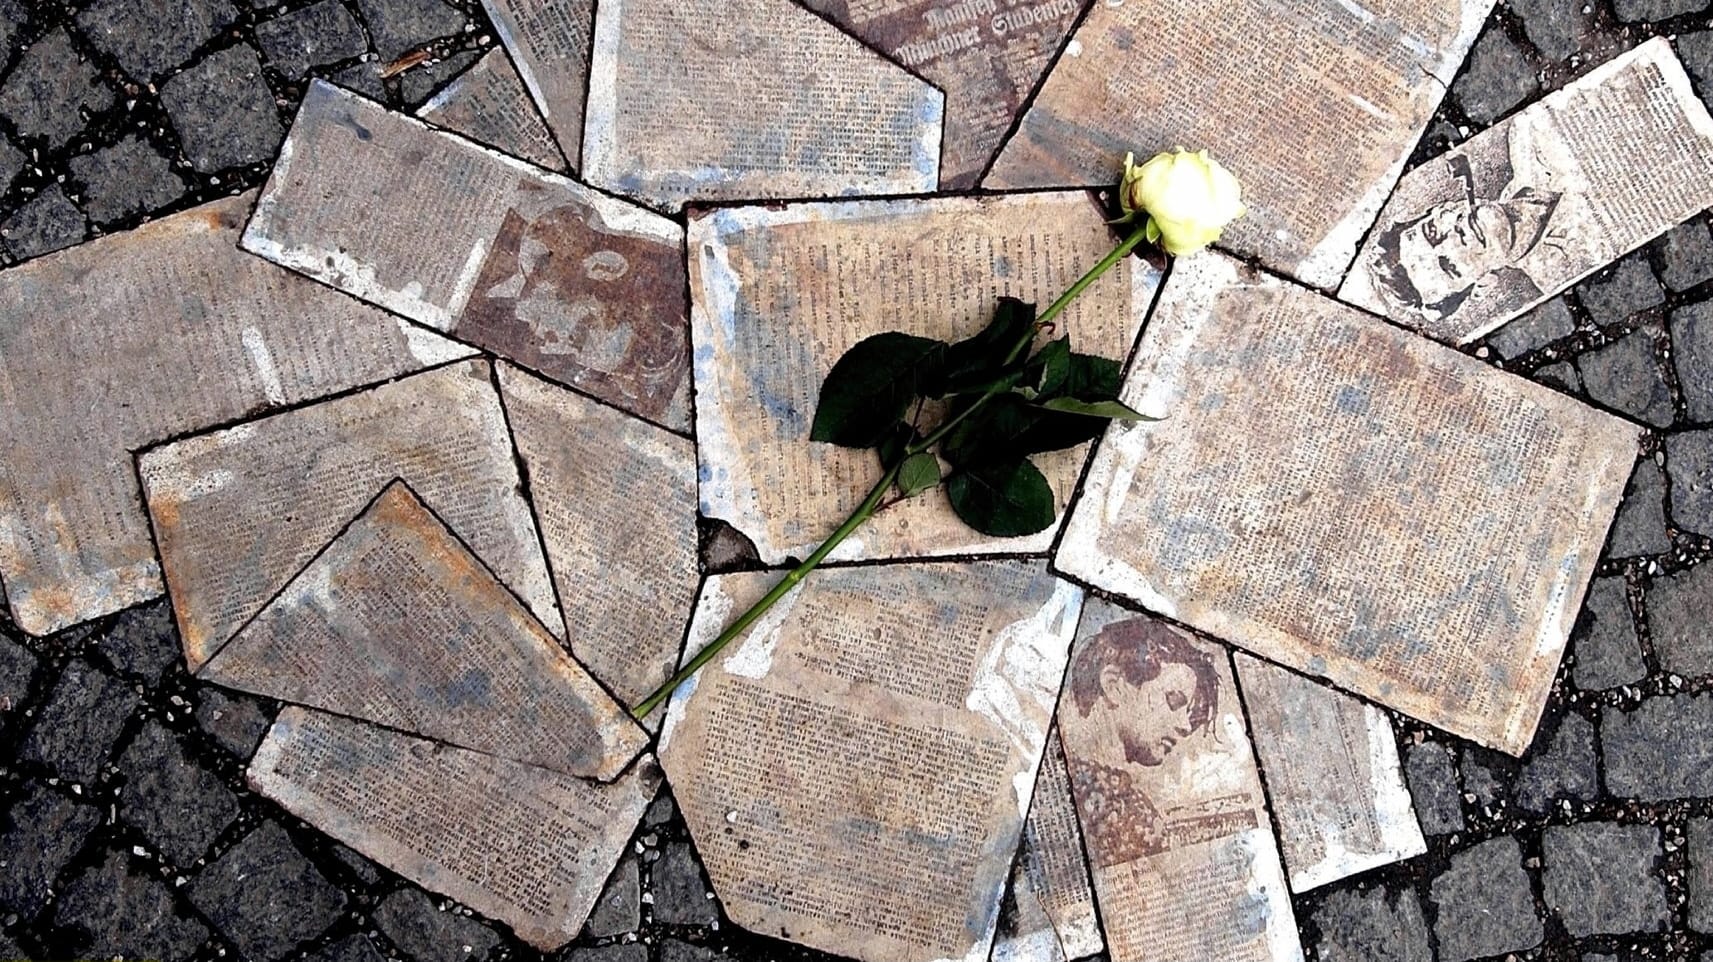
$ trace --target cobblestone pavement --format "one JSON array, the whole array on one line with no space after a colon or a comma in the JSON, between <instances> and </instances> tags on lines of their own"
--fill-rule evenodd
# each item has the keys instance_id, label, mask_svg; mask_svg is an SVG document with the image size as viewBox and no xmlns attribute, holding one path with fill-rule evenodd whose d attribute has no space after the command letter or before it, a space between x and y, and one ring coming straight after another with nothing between
<instances>
[{"instance_id":1,"label":"cobblestone pavement","mask_svg":"<svg viewBox=\"0 0 1713 962\"><path fill-rule=\"evenodd\" d=\"M1410 786L1431 848L1427 855L1297 899L1305 946L1322 961L1455 962L1468 959L1713 960L1713 492L1713 240L1705 214L1470 349L1493 362L1653 425L1647 465L1633 481L1533 750L1515 761L1398 719ZM38 641L0 620L0 957L305 958L333 960L535 958L533 949L367 861L244 789L241 760L258 742L275 707L189 680L164 600ZM260 183L309 76L324 76L396 105L417 104L495 41L479 8L429 0L97 0L67 5L0 0L0 259L9 264ZM1713 37L1706 0L1516 0L1496 12L1415 157L1418 162L1651 35L1672 34L1704 97L1713 95ZM657 800L580 940L561 954L580 962L806 958L813 953L738 931L722 918L670 799Z\"/></svg>"}]
</instances>

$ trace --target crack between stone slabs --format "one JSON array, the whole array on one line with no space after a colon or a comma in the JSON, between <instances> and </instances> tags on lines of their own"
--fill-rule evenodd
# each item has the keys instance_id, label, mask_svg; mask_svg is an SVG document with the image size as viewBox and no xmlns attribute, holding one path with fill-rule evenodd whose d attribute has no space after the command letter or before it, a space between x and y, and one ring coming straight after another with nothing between
<instances>
[{"instance_id":1,"label":"crack between stone slabs","mask_svg":"<svg viewBox=\"0 0 1713 962\"><path fill-rule=\"evenodd\" d=\"M1056 71L1063 57L1099 0L1079 0L1081 9L1049 57L1032 85L1013 114L1008 125L999 138L997 147L979 170L974 180L974 184L981 185L991 176L999 158L1021 130L1023 124L1049 80Z\"/></svg>"}]
</instances>

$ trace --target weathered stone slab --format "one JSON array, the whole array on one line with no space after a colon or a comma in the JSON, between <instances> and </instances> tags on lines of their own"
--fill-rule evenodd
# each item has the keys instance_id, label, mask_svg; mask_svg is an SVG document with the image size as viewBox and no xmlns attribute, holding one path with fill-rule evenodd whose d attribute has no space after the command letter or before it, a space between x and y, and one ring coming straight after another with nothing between
<instances>
[{"instance_id":1,"label":"weathered stone slab","mask_svg":"<svg viewBox=\"0 0 1713 962\"><path fill-rule=\"evenodd\" d=\"M1082 191L983 198L818 203L718 210L690 222L692 331L703 514L727 521L753 540L761 558L771 564L808 553L850 513L883 472L875 455L808 441L820 385L838 357L862 339L889 329L957 341L985 327L1001 294L1046 305L1109 251L1116 241L1098 206ZM835 552L834 559L904 557L965 552L1046 550L1057 528L1017 539L991 539L965 527L952 513L942 490L887 508ZM1115 358L1126 356L1159 282L1159 272L1134 257L1109 271L1059 317L1057 332L1070 334L1075 350ZM1087 447L1036 457L1063 507L1068 501Z\"/></svg>"},{"instance_id":2,"label":"weathered stone slab","mask_svg":"<svg viewBox=\"0 0 1713 962\"><path fill-rule=\"evenodd\" d=\"M597 6L582 150L582 173L592 183L670 212L686 202L929 192L938 186L944 94L790 0L681 0L675 3L606 0ZM587 4L588 0L543 0L548 3ZM513 49L520 62L529 62L527 51ZM560 127L549 109L549 126Z\"/></svg>"},{"instance_id":3,"label":"weathered stone slab","mask_svg":"<svg viewBox=\"0 0 1713 962\"><path fill-rule=\"evenodd\" d=\"M222 685L350 717L568 775L610 781L645 747L647 736L581 665L571 660L548 631L402 482L393 483L203 666L201 677Z\"/></svg>"},{"instance_id":4,"label":"weathered stone slab","mask_svg":"<svg viewBox=\"0 0 1713 962\"><path fill-rule=\"evenodd\" d=\"M1093 600L1084 609L1057 717L1112 962L1300 962L1302 955L1288 889L1226 648L1194 638L1160 621Z\"/></svg>"},{"instance_id":5,"label":"weathered stone slab","mask_svg":"<svg viewBox=\"0 0 1713 962\"><path fill-rule=\"evenodd\" d=\"M1519 755L1530 740L1637 450L1638 427L1215 253L1178 260L1142 343L1123 396L1162 422L1108 431L1070 521L1056 561L1064 570L1234 644L1491 747Z\"/></svg>"},{"instance_id":6,"label":"weathered stone slab","mask_svg":"<svg viewBox=\"0 0 1713 962\"><path fill-rule=\"evenodd\" d=\"M413 881L511 926L519 938L547 952L575 938L659 784L658 770L647 756L614 783L603 784L413 737L345 718L293 707L282 712L248 768L249 786L324 832Z\"/></svg>"},{"instance_id":7,"label":"weathered stone slab","mask_svg":"<svg viewBox=\"0 0 1713 962\"><path fill-rule=\"evenodd\" d=\"M483 0L483 5L529 96L533 99L543 121L574 168L581 162L584 118L588 89L595 0Z\"/></svg>"},{"instance_id":8,"label":"weathered stone slab","mask_svg":"<svg viewBox=\"0 0 1713 962\"><path fill-rule=\"evenodd\" d=\"M805 5L836 22L890 58L946 92L946 101L940 165L941 189L975 188L1023 105L1084 8L1078 0L1032 0L1025 2L978 0L950 3L934 0L805 0Z\"/></svg>"},{"instance_id":9,"label":"weathered stone slab","mask_svg":"<svg viewBox=\"0 0 1713 962\"><path fill-rule=\"evenodd\" d=\"M1396 739L1390 721L1382 710L1268 662L1240 653L1235 661L1257 754L1263 766L1292 892L1302 892L1427 851L1401 771Z\"/></svg>"},{"instance_id":10,"label":"weathered stone slab","mask_svg":"<svg viewBox=\"0 0 1713 962\"><path fill-rule=\"evenodd\" d=\"M987 959L1005 884L1027 815L1082 592L1034 563L1009 561L849 568L818 571L670 700L661 738L660 758L721 903L733 921L755 931L870 962ZM688 651L697 651L779 578L777 572L715 576L707 581L691 630Z\"/></svg>"},{"instance_id":11,"label":"weathered stone slab","mask_svg":"<svg viewBox=\"0 0 1713 962\"><path fill-rule=\"evenodd\" d=\"M559 634L561 622L534 522L522 496L516 462L488 363L470 359L365 391L144 451L138 466L189 666L194 671L274 597L388 482L401 477L427 502L435 506L476 554L527 604L534 615Z\"/></svg>"},{"instance_id":12,"label":"weathered stone slab","mask_svg":"<svg viewBox=\"0 0 1713 962\"><path fill-rule=\"evenodd\" d=\"M992 962L1069 962L1099 953L1104 946L1062 746L1055 730L1047 742L1016 861L1001 912L991 958Z\"/></svg>"},{"instance_id":13,"label":"weathered stone slab","mask_svg":"<svg viewBox=\"0 0 1713 962\"><path fill-rule=\"evenodd\" d=\"M550 170L565 172L570 168L537 110L526 86L504 51L495 47L418 109L417 117Z\"/></svg>"},{"instance_id":14,"label":"weathered stone slab","mask_svg":"<svg viewBox=\"0 0 1713 962\"><path fill-rule=\"evenodd\" d=\"M526 468L530 494L558 591L571 653L624 702L639 702L672 674L699 585L695 450L692 442L506 365L499 366L499 382L514 440Z\"/></svg>"},{"instance_id":15,"label":"weathered stone slab","mask_svg":"<svg viewBox=\"0 0 1713 962\"><path fill-rule=\"evenodd\" d=\"M1600 67L1403 177L1340 290L1340 297L1451 343L1466 343L1484 335L1713 204L1713 122L1665 38L1656 38Z\"/></svg>"},{"instance_id":16,"label":"weathered stone slab","mask_svg":"<svg viewBox=\"0 0 1713 962\"><path fill-rule=\"evenodd\" d=\"M683 294L682 229L664 218L376 104L325 82L313 82L241 243L246 249L437 330L444 331L648 419L681 431L688 428L689 363Z\"/></svg>"},{"instance_id":17,"label":"weathered stone slab","mask_svg":"<svg viewBox=\"0 0 1713 962\"><path fill-rule=\"evenodd\" d=\"M1224 244L1314 286L1336 286L1493 6L1493 0L1430 0L1359 5L1297 0L1241 0L1210 11L1204 4L1175 0L1167 3L1094 3L983 184L1001 188L1116 184L1127 150L1143 156L1178 145L1208 149L1243 182L1248 214L1225 233ZM1257 55L1258 50L1289 51L1282 55Z\"/></svg>"},{"instance_id":18,"label":"weathered stone slab","mask_svg":"<svg viewBox=\"0 0 1713 962\"><path fill-rule=\"evenodd\" d=\"M0 435L12 440L0 464L0 570L15 619L24 630L39 635L146 601L164 591L129 452L169 437L223 423L265 408L303 401L466 355L471 351L241 252L235 247L244 214L254 197L249 194L212 203L0 273Z\"/></svg>"}]
</instances>

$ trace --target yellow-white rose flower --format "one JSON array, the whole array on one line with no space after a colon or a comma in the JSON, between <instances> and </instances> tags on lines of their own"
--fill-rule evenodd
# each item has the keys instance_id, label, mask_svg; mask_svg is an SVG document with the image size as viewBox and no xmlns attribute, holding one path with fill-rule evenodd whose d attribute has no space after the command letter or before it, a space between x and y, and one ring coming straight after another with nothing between
<instances>
[{"instance_id":1,"label":"yellow-white rose flower","mask_svg":"<svg viewBox=\"0 0 1713 962\"><path fill-rule=\"evenodd\" d=\"M1126 220L1140 214L1148 216L1147 237L1175 256L1192 253L1219 239L1225 226L1245 213L1239 181L1204 150L1192 152L1181 149L1160 153L1138 167L1132 155L1126 155L1124 176L1120 188L1120 205Z\"/></svg>"}]
</instances>

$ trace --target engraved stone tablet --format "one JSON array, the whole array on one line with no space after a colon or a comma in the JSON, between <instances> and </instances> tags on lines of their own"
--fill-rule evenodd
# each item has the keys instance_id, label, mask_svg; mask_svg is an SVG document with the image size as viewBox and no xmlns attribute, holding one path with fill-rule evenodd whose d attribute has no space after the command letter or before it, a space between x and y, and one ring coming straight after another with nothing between
<instances>
[{"instance_id":1,"label":"engraved stone tablet","mask_svg":"<svg viewBox=\"0 0 1713 962\"><path fill-rule=\"evenodd\" d=\"M734 921L755 931L870 962L986 961L1003 892L1027 811L1083 592L1032 562L1007 562L874 566L819 571L674 694L661 737L661 760L722 904ZM697 651L779 578L777 572L711 577L698 606L688 650Z\"/></svg>"},{"instance_id":2,"label":"engraved stone tablet","mask_svg":"<svg viewBox=\"0 0 1713 962\"><path fill-rule=\"evenodd\" d=\"M883 472L875 454L808 441L820 385L838 357L865 337L892 330L957 341L985 327L1001 294L1047 305L1117 243L1098 206L1082 191L985 198L819 203L719 210L691 221L692 320L702 513L728 521L753 540L761 557L771 564L808 553L850 513ZM1050 546L1055 528L1024 538L992 539L970 529L953 515L941 489L883 510L834 553L833 558L883 558L986 551L1040 551ZM1146 262L1132 257L1108 272L1059 316L1056 333L1069 335L1076 350L1121 360L1127 354L1158 283L1159 273ZM1086 447L1035 457L1063 507L1069 500Z\"/></svg>"},{"instance_id":3,"label":"engraved stone tablet","mask_svg":"<svg viewBox=\"0 0 1713 962\"><path fill-rule=\"evenodd\" d=\"M395 482L202 667L201 678L226 686L351 717L569 775L611 780L645 747L647 736L526 609L402 482Z\"/></svg>"},{"instance_id":4,"label":"engraved stone tablet","mask_svg":"<svg viewBox=\"0 0 1713 962\"><path fill-rule=\"evenodd\" d=\"M687 430L689 382L681 227L661 217L319 81L312 84L242 241L244 248L428 326L443 330L672 429Z\"/></svg>"},{"instance_id":5,"label":"engraved stone tablet","mask_svg":"<svg viewBox=\"0 0 1713 962\"><path fill-rule=\"evenodd\" d=\"M514 439L527 471L529 490L559 594L571 652L627 704L639 702L672 674L699 585L695 452L692 442L506 365L499 366L499 381Z\"/></svg>"},{"instance_id":6,"label":"engraved stone tablet","mask_svg":"<svg viewBox=\"0 0 1713 962\"><path fill-rule=\"evenodd\" d=\"M1111 959L1116 962L1300 962L1302 956L1290 898L1226 650L1152 618L1127 612L1105 602L1089 601L1078 630L1058 716L1074 796L1081 821Z\"/></svg>"},{"instance_id":7,"label":"engraved stone tablet","mask_svg":"<svg viewBox=\"0 0 1713 962\"><path fill-rule=\"evenodd\" d=\"M831 19L946 92L945 122L940 163L940 186L944 189L972 189L996 152L1022 104L1031 93L1084 6L1077 0L967 0L951 3L936 0L805 0L806 5Z\"/></svg>"},{"instance_id":8,"label":"engraved stone tablet","mask_svg":"<svg viewBox=\"0 0 1713 962\"><path fill-rule=\"evenodd\" d=\"M670 212L689 200L728 200L928 192L938 184L944 94L790 0L603 0L598 4L583 142L582 176L589 182ZM528 51L513 49L520 61L529 61Z\"/></svg>"},{"instance_id":9,"label":"engraved stone tablet","mask_svg":"<svg viewBox=\"0 0 1713 962\"><path fill-rule=\"evenodd\" d=\"M589 72L595 0L483 0L483 5L520 78L563 153L575 168L579 163Z\"/></svg>"},{"instance_id":10,"label":"engraved stone tablet","mask_svg":"<svg viewBox=\"0 0 1713 962\"><path fill-rule=\"evenodd\" d=\"M1485 335L1713 203L1713 122L1666 39L1656 38L1594 71L1403 177L1340 291L1340 297L1449 342L1464 343Z\"/></svg>"},{"instance_id":11,"label":"engraved stone tablet","mask_svg":"<svg viewBox=\"0 0 1713 962\"><path fill-rule=\"evenodd\" d=\"M0 432L9 446L0 461L0 570L18 626L41 635L157 597L164 590L129 452L165 438L229 421L271 406L295 403L470 354L469 350L237 250L238 231L254 195L227 198L0 272Z\"/></svg>"},{"instance_id":12,"label":"engraved stone tablet","mask_svg":"<svg viewBox=\"0 0 1713 962\"><path fill-rule=\"evenodd\" d=\"M1048 738L1019 851L1001 912L991 962L1066 962L1099 953L1104 947L1080 831L1060 740L1056 731Z\"/></svg>"},{"instance_id":13,"label":"engraved stone tablet","mask_svg":"<svg viewBox=\"0 0 1713 962\"><path fill-rule=\"evenodd\" d=\"M549 952L576 937L659 784L658 770L646 756L612 784L597 783L302 708L289 707L281 713L248 768L249 786L315 827L414 882L510 925L519 938Z\"/></svg>"},{"instance_id":14,"label":"engraved stone tablet","mask_svg":"<svg viewBox=\"0 0 1713 962\"><path fill-rule=\"evenodd\" d=\"M1002 188L1116 184L1127 150L1141 157L1179 145L1208 149L1244 183L1248 214L1226 232L1223 243L1313 285L1336 286L1492 7L1494 0L1384 0L1363 4L1292 0L1239 0L1214 7L1186 1L1102 2L1093 4L983 184Z\"/></svg>"},{"instance_id":15,"label":"engraved stone tablet","mask_svg":"<svg viewBox=\"0 0 1713 962\"><path fill-rule=\"evenodd\" d=\"M188 661L192 672L266 604L393 478L403 478L557 636L562 625L529 507L521 496L516 462L488 362L470 359L369 390L172 443L141 454L138 467Z\"/></svg>"},{"instance_id":16,"label":"engraved stone tablet","mask_svg":"<svg viewBox=\"0 0 1713 962\"><path fill-rule=\"evenodd\" d=\"M1235 660L1257 754L1263 764L1292 891L1301 892L1427 851L1401 772L1395 734L1384 711L1283 668L1240 653Z\"/></svg>"},{"instance_id":17,"label":"engraved stone tablet","mask_svg":"<svg viewBox=\"0 0 1713 962\"><path fill-rule=\"evenodd\" d=\"M1350 308L1214 253L1179 259L1144 337L1123 395L1132 406L1166 420L1107 432L1056 559L1064 570L1218 637L1491 747L1520 755L1533 733L1586 586L1637 453L1639 428Z\"/></svg>"},{"instance_id":18,"label":"engraved stone tablet","mask_svg":"<svg viewBox=\"0 0 1713 962\"><path fill-rule=\"evenodd\" d=\"M416 111L418 117L514 156L555 171L566 171L568 167L517 72L503 50L495 47Z\"/></svg>"}]
</instances>

